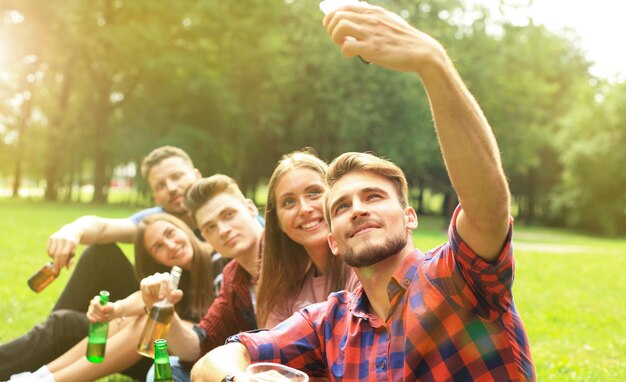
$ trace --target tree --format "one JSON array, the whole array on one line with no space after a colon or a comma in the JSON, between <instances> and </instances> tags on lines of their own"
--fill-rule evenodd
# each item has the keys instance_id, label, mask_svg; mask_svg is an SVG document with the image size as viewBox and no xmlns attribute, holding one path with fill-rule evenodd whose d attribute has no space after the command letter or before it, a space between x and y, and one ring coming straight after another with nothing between
<instances>
[{"instance_id":1,"label":"tree","mask_svg":"<svg viewBox=\"0 0 626 382\"><path fill-rule=\"evenodd\" d=\"M567 224L609 234L626 233L626 173L623 168L626 161L626 152L623 148L626 143L626 82L622 82L594 95L587 91L586 105L582 105L563 119L557 142L564 170L558 192L552 195L554 206L553 210L564 215Z\"/></svg>"}]
</instances>

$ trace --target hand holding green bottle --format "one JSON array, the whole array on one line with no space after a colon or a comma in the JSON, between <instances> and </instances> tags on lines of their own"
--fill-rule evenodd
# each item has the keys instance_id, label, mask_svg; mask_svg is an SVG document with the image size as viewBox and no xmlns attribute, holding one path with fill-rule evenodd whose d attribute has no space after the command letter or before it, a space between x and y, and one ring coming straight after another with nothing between
<instances>
[{"instance_id":1,"label":"hand holding green bottle","mask_svg":"<svg viewBox=\"0 0 626 382\"><path fill-rule=\"evenodd\" d=\"M104 360L105 350L108 332L108 322L90 322L89 327L88 344L86 356L89 361L95 363L100 363ZM100 305L104 306L108 303L109 295L109 291L100 291Z\"/></svg>"}]
</instances>

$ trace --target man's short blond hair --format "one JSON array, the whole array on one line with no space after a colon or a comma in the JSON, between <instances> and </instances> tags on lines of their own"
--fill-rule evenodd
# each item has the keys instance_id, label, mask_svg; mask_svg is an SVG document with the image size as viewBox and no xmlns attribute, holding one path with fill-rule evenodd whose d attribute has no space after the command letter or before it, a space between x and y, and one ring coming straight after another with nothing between
<instances>
[{"instance_id":1,"label":"man's short blond hair","mask_svg":"<svg viewBox=\"0 0 626 382\"><path fill-rule=\"evenodd\" d=\"M164 160L171 157L179 157L189 164L191 168L194 168L193 162L187 153L181 149L177 147L171 146L163 146L153 150L142 160L141 167L141 174L146 180L148 176L153 167L157 165Z\"/></svg>"},{"instance_id":2,"label":"man's short blond hair","mask_svg":"<svg viewBox=\"0 0 626 382\"><path fill-rule=\"evenodd\" d=\"M408 187L406 178L403 172L397 165L390 161L368 153L351 152L347 152L334 159L329 166L326 177L326 181L329 187L329 193L335 183L344 176L351 172L358 171L364 171L373 173L383 177L392 182L396 191L401 207L405 209L408 205ZM324 205L324 212L327 222L330 224L329 204L330 200L326 197Z\"/></svg>"},{"instance_id":3,"label":"man's short blond hair","mask_svg":"<svg viewBox=\"0 0 626 382\"><path fill-rule=\"evenodd\" d=\"M207 178L203 178L196 181L190 186L186 192L184 204L194 220L195 222L195 215L198 210L218 195L224 193L230 194L244 202L246 199L234 179L222 174L216 174Z\"/></svg>"}]
</instances>

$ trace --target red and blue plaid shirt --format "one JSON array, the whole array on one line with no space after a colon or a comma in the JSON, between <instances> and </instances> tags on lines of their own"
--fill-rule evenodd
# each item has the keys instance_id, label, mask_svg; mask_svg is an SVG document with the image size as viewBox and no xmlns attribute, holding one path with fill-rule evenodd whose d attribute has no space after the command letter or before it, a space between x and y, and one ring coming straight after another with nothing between
<instances>
[{"instance_id":1,"label":"red and blue plaid shirt","mask_svg":"<svg viewBox=\"0 0 626 382\"><path fill-rule=\"evenodd\" d=\"M368 299L361 288L353 293L341 292L332 294L327 301L305 308L271 330L240 334L230 338L228 342L239 341L246 346L253 362L267 361L281 363L304 371L313 376L327 376L334 381L398 381L409 380L432 381L522 381L536 380L526 332L514 305L511 291L514 266L511 243L512 223L504 246L495 263L488 263L474 253L458 234L455 225L458 208L449 230L449 242L423 254L416 250L408 256L394 273L387 287L392 309L386 321L368 312Z\"/></svg>"}]
</instances>

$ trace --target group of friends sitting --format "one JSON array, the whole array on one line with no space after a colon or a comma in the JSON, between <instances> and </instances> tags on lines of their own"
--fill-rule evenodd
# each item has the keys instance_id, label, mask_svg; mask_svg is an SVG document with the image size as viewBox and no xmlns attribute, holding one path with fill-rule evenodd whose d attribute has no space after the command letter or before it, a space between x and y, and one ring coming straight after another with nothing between
<instances>
[{"instance_id":1,"label":"group of friends sitting","mask_svg":"<svg viewBox=\"0 0 626 382\"><path fill-rule=\"evenodd\" d=\"M152 360L137 353L137 344L152 305L165 298L176 306L167 338L175 381L245 381L247 364L264 361L279 363L304 371L312 380L353 381L388 380L455 381L526 381L536 379L526 331L514 304L511 290L514 274L509 192L495 139L488 122L439 43L383 8L360 3L340 8L324 17L324 25L345 56L360 56L365 61L394 70L417 73L427 91L446 168L460 201L450 223L447 242L423 254L413 245L412 234L419 222L408 201L408 185L402 170L392 162L372 154L347 152L327 164L308 149L285 154L271 174L264 214L242 192L234 179L222 173L203 178L185 151L173 146L158 147L145 157L140 167L157 205L122 220L83 215L50 236L47 249L57 271L72 267L78 244L89 245L78 259L67 284L48 318L21 337L0 346L0 380L49 381L88 381L119 372L136 379L152 381ZM85 358L89 322L110 322L104 362L95 364ZM166 288L172 266L183 268L179 289ZM134 262L130 261L116 243L134 243ZM112 302L100 306L98 291L109 290Z\"/></svg>"}]
</instances>

